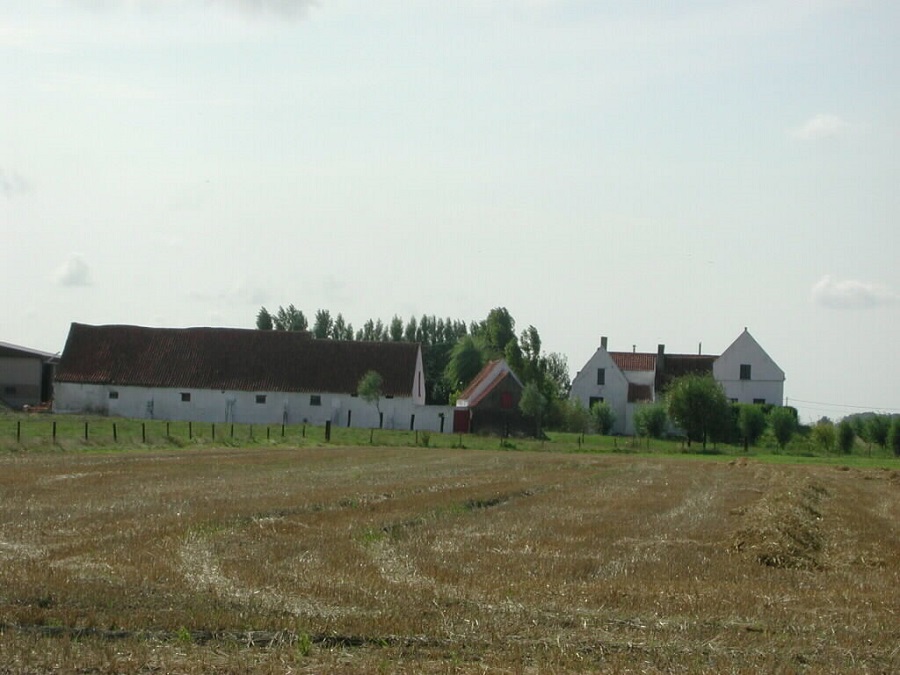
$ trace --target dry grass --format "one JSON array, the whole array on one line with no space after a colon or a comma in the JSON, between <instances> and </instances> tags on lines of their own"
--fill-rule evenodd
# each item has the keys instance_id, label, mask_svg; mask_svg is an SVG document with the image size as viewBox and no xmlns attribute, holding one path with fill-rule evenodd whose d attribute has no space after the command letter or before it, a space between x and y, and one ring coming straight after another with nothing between
<instances>
[{"instance_id":1,"label":"dry grass","mask_svg":"<svg viewBox=\"0 0 900 675\"><path fill-rule=\"evenodd\" d=\"M403 448L166 450L115 454L23 453L0 456L0 672L88 671L93 672L563 672L601 670L616 672L893 672L900 670L900 474L896 471L767 465L745 460L731 462Z\"/></svg>"}]
</instances>

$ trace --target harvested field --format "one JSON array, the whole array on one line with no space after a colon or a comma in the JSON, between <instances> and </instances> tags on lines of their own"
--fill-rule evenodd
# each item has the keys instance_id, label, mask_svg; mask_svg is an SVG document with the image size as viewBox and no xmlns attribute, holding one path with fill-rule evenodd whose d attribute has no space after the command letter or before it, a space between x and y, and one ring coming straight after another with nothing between
<instances>
[{"instance_id":1,"label":"harvested field","mask_svg":"<svg viewBox=\"0 0 900 675\"><path fill-rule=\"evenodd\" d=\"M900 477L899 471L620 456L395 448L279 449L213 449L116 453L23 453L0 455L0 672L82 671L87 672L572 672L900 672Z\"/></svg>"}]
</instances>

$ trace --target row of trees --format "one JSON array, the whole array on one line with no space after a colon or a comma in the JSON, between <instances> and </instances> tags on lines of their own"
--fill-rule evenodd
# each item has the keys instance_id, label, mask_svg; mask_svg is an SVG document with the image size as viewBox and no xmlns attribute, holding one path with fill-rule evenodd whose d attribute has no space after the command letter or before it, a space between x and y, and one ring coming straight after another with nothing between
<instances>
[{"instance_id":1,"label":"row of trees","mask_svg":"<svg viewBox=\"0 0 900 675\"><path fill-rule=\"evenodd\" d=\"M782 450L800 430L795 409L787 407L732 403L727 400L721 387L710 375L694 375L679 377L671 383L661 402L640 406L635 413L634 423L636 434L642 437L661 438L670 432L670 421L684 432L688 444L700 441L705 449L708 441L743 444L745 450L757 444L767 431ZM876 445L883 450L889 448L895 455L900 456L900 416L870 414L847 417L836 424L824 417L809 430L809 441L820 451L850 453L859 439L871 446ZM588 412L578 400L569 403L566 415L566 427L575 432L595 431L604 434L609 433L615 421L615 413L606 402L597 404Z\"/></svg>"},{"instance_id":2,"label":"row of trees","mask_svg":"<svg viewBox=\"0 0 900 675\"><path fill-rule=\"evenodd\" d=\"M504 358L528 388L530 384L539 396L533 398L539 410L540 417L554 422L558 420L570 385L568 366L564 355L544 352L538 329L531 325L517 335L515 320L505 307L493 308L483 320L470 322L425 315L404 320L396 314L390 321L368 319L358 331L339 313L334 315L327 309L316 310L311 328L304 313L292 304L272 312L262 307L256 316L256 327L261 330L309 331L315 339L418 342L422 345L426 384L426 402L432 404L452 404L462 390L491 359Z\"/></svg>"}]
</instances>

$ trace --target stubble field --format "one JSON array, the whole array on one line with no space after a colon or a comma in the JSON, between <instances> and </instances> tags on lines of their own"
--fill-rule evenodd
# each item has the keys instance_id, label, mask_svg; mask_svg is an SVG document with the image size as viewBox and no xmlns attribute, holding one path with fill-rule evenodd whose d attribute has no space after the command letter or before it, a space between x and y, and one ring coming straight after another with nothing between
<instances>
[{"instance_id":1,"label":"stubble field","mask_svg":"<svg viewBox=\"0 0 900 675\"><path fill-rule=\"evenodd\" d=\"M710 461L646 457L410 448L274 448L105 452L8 453L0 457L0 672L412 672L900 672L900 474L897 470L775 465L746 460Z\"/></svg>"}]
</instances>

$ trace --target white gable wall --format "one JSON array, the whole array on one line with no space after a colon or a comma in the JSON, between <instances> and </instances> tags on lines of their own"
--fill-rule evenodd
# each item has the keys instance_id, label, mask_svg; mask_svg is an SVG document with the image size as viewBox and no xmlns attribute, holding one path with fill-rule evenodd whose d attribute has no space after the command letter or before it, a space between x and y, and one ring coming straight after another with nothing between
<instances>
[{"instance_id":1,"label":"white gable wall","mask_svg":"<svg viewBox=\"0 0 900 675\"><path fill-rule=\"evenodd\" d=\"M570 389L570 398L578 399L588 408L591 398L601 398L610 405L616 416L613 433L633 433L633 425L629 428L632 416L627 415L628 380L615 363L606 349L601 346L576 375ZM602 368L605 372L605 381L603 385L597 385L597 371Z\"/></svg>"},{"instance_id":2,"label":"white gable wall","mask_svg":"<svg viewBox=\"0 0 900 675\"><path fill-rule=\"evenodd\" d=\"M319 394L292 392L253 392L225 390L154 388L127 386L117 386L56 382L54 413L91 413L139 419L252 424L303 424L324 425L326 420L339 427L379 428L379 416L375 406L356 396L323 392ZM440 413L445 415L444 432L452 432L452 406L425 406L423 393L421 406L408 397L381 398L379 406L383 416L383 429L409 430L412 424L418 430L440 431ZM182 401L182 394L190 394L190 401ZM265 396L264 402L257 403L257 396ZM319 405L314 405L314 397L318 397Z\"/></svg>"},{"instance_id":3,"label":"white gable wall","mask_svg":"<svg viewBox=\"0 0 900 675\"><path fill-rule=\"evenodd\" d=\"M743 403L752 403L756 401L763 401L768 404L783 405L784 373L755 340L746 329L713 364L713 376L722 386L728 399ZM741 379L741 365L749 366L749 379Z\"/></svg>"}]
</instances>

